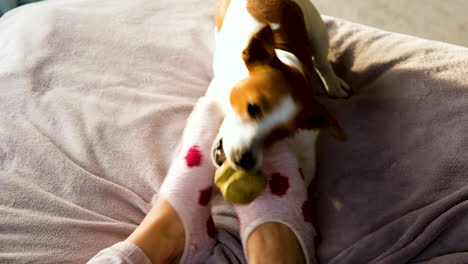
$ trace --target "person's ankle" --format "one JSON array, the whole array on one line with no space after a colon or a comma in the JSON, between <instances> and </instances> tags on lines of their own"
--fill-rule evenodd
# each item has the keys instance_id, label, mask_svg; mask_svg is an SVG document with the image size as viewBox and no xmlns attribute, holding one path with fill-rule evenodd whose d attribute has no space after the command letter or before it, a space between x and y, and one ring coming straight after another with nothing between
<instances>
[{"instance_id":1,"label":"person's ankle","mask_svg":"<svg viewBox=\"0 0 468 264\"><path fill-rule=\"evenodd\" d=\"M165 199L158 199L158 200L140 225L126 240L135 244L141 248L152 262L153 263L175 263L175 261L181 257L185 246L185 234L183 225L177 213L171 205Z\"/></svg>"},{"instance_id":2,"label":"person's ankle","mask_svg":"<svg viewBox=\"0 0 468 264\"><path fill-rule=\"evenodd\" d=\"M157 219L155 223L159 232L161 236L160 246L165 249L166 253L166 261L163 263L172 263L178 259L182 256L185 245L185 233L183 224L180 218L177 213L171 205L165 200L160 199L163 201L158 201L159 205L157 208Z\"/></svg>"},{"instance_id":3,"label":"person's ankle","mask_svg":"<svg viewBox=\"0 0 468 264\"><path fill-rule=\"evenodd\" d=\"M257 227L250 235L247 241L248 259L249 264L278 263L305 263L304 255L300 244L296 236L291 230L290 228L283 224L274 222L268 222L270 223L265 223Z\"/></svg>"}]
</instances>

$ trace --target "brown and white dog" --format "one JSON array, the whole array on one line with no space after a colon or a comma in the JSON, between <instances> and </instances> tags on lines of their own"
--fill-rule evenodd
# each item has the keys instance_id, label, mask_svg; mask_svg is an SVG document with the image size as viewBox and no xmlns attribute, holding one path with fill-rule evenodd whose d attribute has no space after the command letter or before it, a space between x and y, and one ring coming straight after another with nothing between
<instances>
[{"instance_id":1,"label":"brown and white dog","mask_svg":"<svg viewBox=\"0 0 468 264\"><path fill-rule=\"evenodd\" d=\"M335 74L328 60L329 41L326 28L319 14L309 0L220 0L217 7L215 39L216 43L213 66L214 76L206 95L218 100L225 114L218 136L213 146L212 153L213 162L219 166L225 159L236 169L257 170L261 167L263 148L302 129L308 130L321 128L329 126L333 136L340 140L345 140L346 136L336 120L316 98L316 94L326 94L333 97L349 97L350 90L346 83Z\"/></svg>"}]
</instances>

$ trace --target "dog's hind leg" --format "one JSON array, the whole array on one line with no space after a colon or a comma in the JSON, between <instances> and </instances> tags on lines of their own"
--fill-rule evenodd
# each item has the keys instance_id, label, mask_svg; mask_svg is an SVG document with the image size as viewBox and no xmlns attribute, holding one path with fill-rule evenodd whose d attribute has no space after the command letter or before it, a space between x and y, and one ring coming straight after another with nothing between
<instances>
[{"instance_id":1,"label":"dog's hind leg","mask_svg":"<svg viewBox=\"0 0 468 264\"><path fill-rule=\"evenodd\" d=\"M324 85L326 94L329 96L334 97L345 98L350 96L352 92L348 84L343 80L337 76L328 59L329 45L329 38L327 29L319 13L309 0L292 0L300 6L303 12L310 46L310 51L313 57L316 68L315 70L320 77ZM316 91L320 94L323 91Z\"/></svg>"}]
</instances>

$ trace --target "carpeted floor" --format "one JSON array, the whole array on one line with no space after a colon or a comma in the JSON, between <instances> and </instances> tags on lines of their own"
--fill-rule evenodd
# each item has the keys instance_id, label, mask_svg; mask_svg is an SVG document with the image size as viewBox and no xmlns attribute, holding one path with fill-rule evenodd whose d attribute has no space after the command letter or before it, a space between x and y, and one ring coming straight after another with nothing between
<instances>
[{"instance_id":1,"label":"carpeted floor","mask_svg":"<svg viewBox=\"0 0 468 264\"><path fill-rule=\"evenodd\" d=\"M441 41L468 47L468 0L447 0L443 1L437 0L359 0L312 0L322 14L333 16L382 29L421 37L428 39Z\"/></svg>"}]
</instances>

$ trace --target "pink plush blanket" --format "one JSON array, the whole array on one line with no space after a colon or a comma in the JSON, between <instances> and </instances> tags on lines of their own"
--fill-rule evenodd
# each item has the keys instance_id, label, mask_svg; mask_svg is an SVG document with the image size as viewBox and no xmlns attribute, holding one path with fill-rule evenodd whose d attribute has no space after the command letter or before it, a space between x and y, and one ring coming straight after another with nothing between
<instances>
[{"instance_id":1,"label":"pink plush blanket","mask_svg":"<svg viewBox=\"0 0 468 264\"><path fill-rule=\"evenodd\" d=\"M47 1L15 9L0 19L0 263L83 263L103 248L124 239L143 218L163 179L189 113L196 99L204 93L212 76L213 18L215 0L99 0ZM318 256L321 263L399 263L425 261L429 263L468 261L468 208L468 49L381 31L332 18L326 18L332 45L331 57L341 74L355 89L356 95L349 100L329 101L330 106L350 137L349 143L336 143L324 132L319 141L319 169L315 184L316 227L319 234ZM224 263L242 250L237 241L233 214L229 206L219 200L214 208L221 244L213 253L211 263Z\"/></svg>"}]
</instances>

